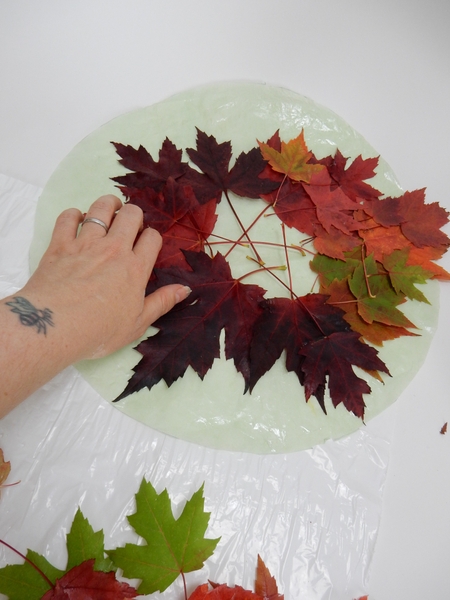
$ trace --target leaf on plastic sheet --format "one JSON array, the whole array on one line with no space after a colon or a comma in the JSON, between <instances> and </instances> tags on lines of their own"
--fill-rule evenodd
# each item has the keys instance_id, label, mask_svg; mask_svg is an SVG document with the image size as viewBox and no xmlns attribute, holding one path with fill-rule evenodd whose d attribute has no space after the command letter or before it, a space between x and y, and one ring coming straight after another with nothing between
<instances>
[{"instance_id":1,"label":"leaf on plastic sheet","mask_svg":"<svg viewBox=\"0 0 450 600\"><path fill-rule=\"evenodd\" d=\"M208 584L202 584L195 589L193 593L189 596L189 600L261 600L262 597L249 590L246 590L240 586L236 586L230 587L225 584L212 584L211 588Z\"/></svg>"},{"instance_id":2,"label":"leaf on plastic sheet","mask_svg":"<svg viewBox=\"0 0 450 600\"><path fill-rule=\"evenodd\" d=\"M414 246L410 246L407 263L407 265L421 265L426 270L432 273L434 279L450 281L450 274L442 267L434 262L433 261L440 259L447 250L445 246L433 247L428 247L418 248Z\"/></svg>"},{"instance_id":3,"label":"leaf on plastic sheet","mask_svg":"<svg viewBox=\"0 0 450 600\"><path fill-rule=\"evenodd\" d=\"M277 584L275 579L271 574L261 557L258 554L258 559L256 576L255 587L255 593L265 600L284 600L284 595L279 594Z\"/></svg>"},{"instance_id":4,"label":"leaf on plastic sheet","mask_svg":"<svg viewBox=\"0 0 450 600\"><path fill-rule=\"evenodd\" d=\"M94 559L84 562L72 568L60 578L56 580L54 588L49 590L42 596L42 600L122 600L128 598L134 598L138 595L136 590L127 583L117 581L113 572L106 573L94 570Z\"/></svg>"},{"instance_id":5,"label":"leaf on plastic sheet","mask_svg":"<svg viewBox=\"0 0 450 600\"><path fill-rule=\"evenodd\" d=\"M284 596L278 593L278 589L275 579L270 573L260 556L258 556L258 564L256 574L255 587L255 591L246 590L240 586L236 586L230 587L225 584L219 584L211 582L198 586L190 596L188 600L284 600Z\"/></svg>"},{"instance_id":6,"label":"leaf on plastic sheet","mask_svg":"<svg viewBox=\"0 0 450 600\"><path fill-rule=\"evenodd\" d=\"M0 569L0 593L4 594L11 600L41 600L42 596L52 587L46 580L30 562L25 562L21 564L8 565ZM65 573L54 567L42 556L32 550L28 550L26 557L32 563L53 583Z\"/></svg>"},{"instance_id":7,"label":"leaf on plastic sheet","mask_svg":"<svg viewBox=\"0 0 450 600\"><path fill-rule=\"evenodd\" d=\"M370 370L389 372L384 364L376 355L376 351L359 341L359 334L354 334L343 317L343 311L326 303L327 297L320 294L310 294L294 300L279 298L265 300L262 305L264 311L255 324L254 334L250 348L250 363L251 367L250 390L252 390L260 378L271 368L282 352L286 350L286 369L296 374L301 384L305 386L306 400L313 394L324 411L325 374L329 375L330 390L336 407L343 399L343 392L336 382L343 373L350 389L353 384L354 390L351 395L352 401L345 399L344 405L359 416L363 416L364 406L362 396L368 386L360 381L351 369L351 364ZM348 360L356 359L355 363L344 364L345 370L336 359L331 360L329 351L323 355L319 380L314 377L314 365L306 360L311 351L311 357L317 358L318 347L325 349L336 346L338 340L342 348L348 344ZM332 336L338 333L342 335L333 344ZM359 407L354 406L359 398Z\"/></svg>"},{"instance_id":8,"label":"leaf on plastic sheet","mask_svg":"<svg viewBox=\"0 0 450 600\"><path fill-rule=\"evenodd\" d=\"M209 136L197 128L197 138L196 149L191 148L187 149L188 156L194 164L201 169L202 174L192 170L185 176L185 181L193 186L196 196L198 189L202 189L205 196L209 196L219 201L223 192L230 190L237 195L252 198L258 198L262 194L268 193L277 187L277 183L270 180L258 177L265 169L266 163L257 147L246 153L242 152L238 157L233 167L229 171L229 166L232 154L231 142L227 141L219 144L214 136Z\"/></svg>"},{"instance_id":9,"label":"leaf on plastic sheet","mask_svg":"<svg viewBox=\"0 0 450 600\"><path fill-rule=\"evenodd\" d=\"M58 569L49 563L46 558L33 551L29 550L26 556L27 560L22 564L8 565L0 570L0 593L4 593L12 600L40 600L45 593L45 598L67 598L71 600L94 598L105 600L119 598L134 598L136 594L134 588L122 584L112 585L115 577L111 560L105 557L103 537L103 531L94 532L89 523L78 509L67 537L68 563L66 569L62 570ZM123 595L108 595L109 591L116 591ZM93 590L100 590L96 595L88 595ZM99 572L99 576L91 574L93 569ZM104 577L105 571L109 571L108 577Z\"/></svg>"},{"instance_id":10,"label":"leaf on plastic sheet","mask_svg":"<svg viewBox=\"0 0 450 600\"><path fill-rule=\"evenodd\" d=\"M67 535L67 542L68 558L67 569L71 569L87 560L95 559L95 570L107 572L114 570L114 566L110 559L105 557L104 538L104 534L102 530L95 532L89 522L83 515L79 507L73 519L71 528Z\"/></svg>"},{"instance_id":11,"label":"leaf on plastic sheet","mask_svg":"<svg viewBox=\"0 0 450 600\"><path fill-rule=\"evenodd\" d=\"M371 390L367 382L356 375L352 367L354 365L368 371L380 371L390 374L384 363L377 356L376 350L361 342L359 334L355 332L335 332L300 349L300 354L305 358L302 367L305 374L304 386L306 399L313 395L317 397L325 387L327 375L331 399L335 408L342 402L346 409L358 417L363 418L365 406L362 394L368 394Z\"/></svg>"},{"instance_id":12,"label":"leaf on plastic sheet","mask_svg":"<svg viewBox=\"0 0 450 600\"><path fill-rule=\"evenodd\" d=\"M264 159L268 161L273 170L284 175L297 182L301 181L310 182L313 175L325 170L323 166L308 162L313 158L313 154L307 147L304 138L303 130L297 137L286 143L281 141L280 151L276 148L272 138L272 144L257 141Z\"/></svg>"},{"instance_id":13,"label":"leaf on plastic sheet","mask_svg":"<svg viewBox=\"0 0 450 600\"><path fill-rule=\"evenodd\" d=\"M329 295L328 303L334 306L341 308L345 313L344 318L349 324L352 330L358 332L367 341L378 346L382 346L385 341L396 339L403 336L415 336L419 335L403 327L388 325L374 321L369 324L361 317L358 311L358 303L350 290L347 278L341 281L335 280L328 285L321 287L321 293Z\"/></svg>"},{"instance_id":14,"label":"leaf on plastic sheet","mask_svg":"<svg viewBox=\"0 0 450 600\"><path fill-rule=\"evenodd\" d=\"M407 249L393 252L392 254L384 257L383 261L383 265L388 272L391 283L397 294L404 293L408 298L423 302L429 303L426 297L419 289L415 287L415 283L423 284L434 275L433 273L424 269L419 265L406 265L409 253Z\"/></svg>"},{"instance_id":15,"label":"leaf on plastic sheet","mask_svg":"<svg viewBox=\"0 0 450 600\"><path fill-rule=\"evenodd\" d=\"M182 151L178 149L167 137L163 143L159 153L159 160L155 161L149 153L142 145L137 150L131 146L113 142L114 147L121 158L118 162L132 172L124 175L112 178L116 182L121 186L124 193L127 197L134 190L148 188L160 191L167 182L169 178L178 179L189 169L188 164L182 162Z\"/></svg>"},{"instance_id":16,"label":"leaf on plastic sheet","mask_svg":"<svg viewBox=\"0 0 450 600\"><path fill-rule=\"evenodd\" d=\"M333 181L337 183L345 195L355 202L361 199L371 199L380 197L380 192L366 182L375 176L376 172L375 170L379 161L378 157L363 159L361 155L358 156L347 166L348 159L343 156L339 149L337 149L334 157L327 157L316 162L326 167Z\"/></svg>"},{"instance_id":17,"label":"leaf on plastic sheet","mask_svg":"<svg viewBox=\"0 0 450 600\"><path fill-rule=\"evenodd\" d=\"M126 544L124 548L119 548L108 553L115 564L122 569L125 577L141 579L138 589L140 594L148 594L158 591L164 591L182 573L187 573L202 568L204 562L214 551L219 539L204 538L209 520L209 513L204 512L203 486L187 501L179 518L175 519L172 513L170 499L166 490L158 494L151 484L144 479L136 496L136 512L128 517L130 524L141 537L146 541L146 545Z\"/></svg>"},{"instance_id":18,"label":"leaf on plastic sheet","mask_svg":"<svg viewBox=\"0 0 450 600\"><path fill-rule=\"evenodd\" d=\"M11 466L10 461L5 461L4 458L4 454L2 449L0 447L0 487L4 484L9 475L11 470Z\"/></svg>"},{"instance_id":19,"label":"leaf on plastic sheet","mask_svg":"<svg viewBox=\"0 0 450 600\"><path fill-rule=\"evenodd\" d=\"M123 393L116 399L119 400L129 394L145 387L151 388L162 379L170 386L173 382L183 375L190 365L202 379L211 367L215 358L219 358L220 350L219 339L221 330L225 328L225 354L227 359L233 359L236 368L243 376L247 383L249 378L248 349L252 333L252 325L261 312L259 304L265 291L257 285L244 284L232 277L230 267L222 255L218 254L212 259L202 252L184 252L191 271L177 268L155 269L155 281L150 284L147 291L151 292L157 287L171 283L182 283L190 287L192 291L187 300L159 319L153 325L160 330L157 334L140 343L136 348L143 356Z\"/></svg>"},{"instance_id":20,"label":"leaf on plastic sheet","mask_svg":"<svg viewBox=\"0 0 450 600\"><path fill-rule=\"evenodd\" d=\"M425 190L421 189L410 192L406 192L398 198L389 198L373 201L364 208L382 227L399 226L403 234L411 243L420 248L428 246L435 247L443 245L448 246L450 241L446 234L440 230L448 221L448 212L437 203L425 204Z\"/></svg>"}]
</instances>

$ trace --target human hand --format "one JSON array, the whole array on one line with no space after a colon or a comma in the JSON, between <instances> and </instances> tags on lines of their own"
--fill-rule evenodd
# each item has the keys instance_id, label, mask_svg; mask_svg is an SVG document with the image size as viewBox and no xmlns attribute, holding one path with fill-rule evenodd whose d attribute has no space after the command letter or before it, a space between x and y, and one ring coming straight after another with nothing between
<instances>
[{"instance_id":1,"label":"human hand","mask_svg":"<svg viewBox=\"0 0 450 600\"><path fill-rule=\"evenodd\" d=\"M142 336L152 322L168 311L178 302L186 298L190 290L184 286L175 284L163 287L148 296L144 296L146 286L161 246L161 236L157 231L147 228L138 235L142 228L143 216L141 209L131 204L123 205L117 197L108 194L93 202L85 218L95 218L105 223L109 230L94 222L87 222L78 230L83 215L76 209L69 209L63 212L57 220L49 247L32 277L20 294L35 306L51 309L54 328L49 328L49 337L60 338L64 340L59 351L67 353L70 364L82 359L103 357Z\"/></svg>"}]
</instances>

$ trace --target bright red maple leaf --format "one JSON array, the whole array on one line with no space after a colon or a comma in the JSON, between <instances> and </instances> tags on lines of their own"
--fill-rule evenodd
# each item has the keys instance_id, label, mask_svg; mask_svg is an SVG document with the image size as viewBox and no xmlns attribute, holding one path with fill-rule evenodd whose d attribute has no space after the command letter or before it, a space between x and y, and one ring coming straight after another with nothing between
<instances>
[{"instance_id":1,"label":"bright red maple leaf","mask_svg":"<svg viewBox=\"0 0 450 600\"><path fill-rule=\"evenodd\" d=\"M338 148L333 158L332 156L316 161L326 167L331 178L340 188L347 197L356 202L362 199L370 199L380 197L380 192L367 183L368 180L374 177L379 158L373 158L363 159L361 155L358 156L346 167L348 159L343 156Z\"/></svg>"},{"instance_id":2,"label":"bright red maple leaf","mask_svg":"<svg viewBox=\"0 0 450 600\"><path fill-rule=\"evenodd\" d=\"M283 223L301 232L311 236L315 235L315 225L319 225L316 208L314 204L302 184L293 182L288 178L279 189L271 193L263 195L264 200L271 204L276 214Z\"/></svg>"},{"instance_id":3,"label":"bright red maple leaf","mask_svg":"<svg viewBox=\"0 0 450 600\"><path fill-rule=\"evenodd\" d=\"M139 595L135 589L126 583L117 581L114 572L107 573L93 570L95 559L87 560L73 568L56 581L54 588L46 592L41 600L122 600L128 598L135 598Z\"/></svg>"},{"instance_id":4,"label":"bright red maple leaf","mask_svg":"<svg viewBox=\"0 0 450 600\"><path fill-rule=\"evenodd\" d=\"M244 284L232 277L229 265L221 254L211 258L202 252L184 252L190 270L179 268L155 269L155 280L149 283L148 292L160 286L176 282L189 286L192 291L188 299L153 323L159 330L157 334L140 343L136 348L143 356L126 388L117 400L145 387L151 388L162 379L169 385L184 374L190 365L202 379L220 353L219 339L221 331L225 328L225 354L227 359L233 359L236 369L243 375L245 382L249 380L250 367L247 359L253 324L261 312L260 304L265 290L255 285Z\"/></svg>"}]
</instances>

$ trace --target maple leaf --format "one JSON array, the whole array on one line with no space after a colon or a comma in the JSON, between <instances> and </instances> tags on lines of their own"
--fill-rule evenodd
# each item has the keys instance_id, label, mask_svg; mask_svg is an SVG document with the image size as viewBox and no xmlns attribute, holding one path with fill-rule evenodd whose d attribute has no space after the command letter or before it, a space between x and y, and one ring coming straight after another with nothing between
<instances>
[{"instance_id":1,"label":"maple leaf","mask_svg":"<svg viewBox=\"0 0 450 600\"><path fill-rule=\"evenodd\" d=\"M404 293L407 297L430 304L424 295L414 284L417 283L421 284L426 283L426 280L432 277L433 273L424 269L419 265L407 265L407 262L409 253L408 249L396 251L389 255L385 255L383 261L383 265L388 272L391 283L394 289L397 294Z\"/></svg>"},{"instance_id":2,"label":"maple leaf","mask_svg":"<svg viewBox=\"0 0 450 600\"><path fill-rule=\"evenodd\" d=\"M42 600L122 600L128 598L135 598L138 594L135 588L126 583L117 581L113 572L106 573L94 570L94 559L87 560L71 569L55 582L54 588L49 590L42 596Z\"/></svg>"},{"instance_id":3,"label":"maple leaf","mask_svg":"<svg viewBox=\"0 0 450 600\"><path fill-rule=\"evenodd\" d=\"M379 157L364 159L359 155L353 160L347 168L346 166L348 159L343 156L338 148L334 156L318 160L317 163L326 166L329 174L332 179L340 188L347 197L356 202L362 199L369 200L380 197L380 192L366 182L375 176L375 170L379 161Z\"/></svg>"},{"instance_id":4,"label":"maple leaf","mask_svg":"<svg viewBox=\"0 0 450 600\"><path fill-rule=\"evenodd\" d=\"M316 208L314 204L302 184L296 183L288 179L277 191L261 196L265 201L273 205L275 212L281 221L303 233L310 235L315 235L315 230L314 226L319 224Z\"/></svg>"},{"instance_id":5,"label":"maple leaf","mask_svg":"<svg viewBox=\"0 0 450 600\"><path fill-rule=\"evenodd\" d=\"M162 234L164 233L183 218L187 212L198 207L199 205L191 187L178 184L171 176L167 181L162 188L158 192L151 188L145 188L138 190L132 194L130 203L134 204L140 207L144 214L144 227L152 227Z\"/></svg>"},{"instance_id":6,"label":"maple leaf","mask_svg":"<svg viewBox=\"0 0 450 600\"><path fill-rule=\"evenodd\" d=\"M420 248L428 246L434 247L442 245L448 246L450 241L446 234L439 229L448 222L448 213L437 203L425 204L425 190L421 189L410 192L406 192L398 198L388 198L380 200L375 200L363 208L378 223L384 227L399 226L403 234L411 243Z\"/></svg>"},{"instance_id":7,"label":"maple leaf","mask_svg":"<svg viewBox=\"0 0 450 600\"><path fill-rule=\"evenodd\" d=\"M193 163L201 169L202 173L191 170L185 177L185 181L193 186L195 194L199 189L207 197L215 198L219 202L223 192L230 190L240 196L251 198L259 198L261 194L269 193L279 185L275 182L259 177L265 168L266 164L258 148L254 148L247 153L242 152L238 157L233 167L229 171L229 166L232 154L231 142L227 141L219 144L214 136L209 136L197 128L197 138L196 149L190 148L186 150Z\"/></svg>"},{"instance_id":8,"label":"maple leaf","mask_svg":"<svg viewBox=\"0 0 450 600\"><path fill-rule=\"evenodd\" d=\"M233 359L236 367L247 383L249 377L248 350L252 333L252 326L261 311L259 304L265 291L257 285L244 284L232 277L230 266L220 253L212 259L202 252L183 252L191 270L180 269L176 267L164 269L154 269L155 281L149 282L148 293L160 286L176 282L189 286L192 291L188 299L155 322L154 326L159 329L157 334L140 343L136 348L143 356L126 388L116 401L144 387L150 388L163 379L169 387L174 381L184 374L189 365L203 378L212 365L215 358L220 357L220 347L219 342L220 332L225 328L225 354L227 359Z\"/></svg>"},{"instance_id":9,"label":"maple leaf","mask_svg":"<svg viewBox=\"0 0 450 600\"><path fill-rule=\"evenodd\" d=\"M388 276L373 273L369 273L370 277L370 291L368 288L368 280L361 263L355 270L349 281L350 290L358 301L358 311L360 315L370 325L374 320L389 325L410 328L415 328L415 325L400 311L395 307L404 302L405 298L402 294L397 294L391 285Z\"/></svg>"},{"instance_id":10,"label":"maple leaf","mask_svg":"<svg viewBox=\"0 0 450 600\"><path fill-rule=\"evenodd\" d=\"M312 152L308 150L304 138L303 129L300 134L295 138L286 143L282 141L280 151L274 145L274 137L271 144L257 141L264 159L268 161L273 170L284 175L297 182L302 181L309 182L314 174L324 170L323 165L316 164L308 162L313 158Z\"/></svg>"},{"instance_id":11,"label":"maple leaf","mask_svg":"<svg viewBox=\"0 0 450 600\"><path fill-rule=\"evenodd\" d=\"M208 539L204 537L209 522L209 513L204 512L203 486L187 501L179 518L175 519L171 510L170 499L166 490L158 494L151 484L143 479L139 490L136 495L136 512L128 517L128 520L137 533L146 541L147 545L126 544L125 547L110 551L108 554L115 564L123 570L125 577L141 579L138 590L141 595L165 590L178 576L201 568L204 562L214 551L219 539Z\"/></svg>"},{"instance_id":12,"label":"maple leaf","mask_svg":"<svg viewBox=\"0 0 450 600\"><path fill-rule=\"evenodd\" d=\"M230 587L225 584L217 584L210 581L210 586L203 584L196 588L188 600L284 600L284 596L279 594L275 578L271 576L270 572L258 554L258 561L255 585L255 591L246 590L240 586L236 586Z\"/></svg>"},{"instance_id":13,"label":"maple leaf","mask_svg":"<svg viewBox=\"0 0 450 600\"><path fill-rule=\"evenodd\" d=\"M450 280L450 274L444 268L432 261L439 260L446 251L446 246L432 247L428 247L418 248L414 246L411 246L408 253L407 265L420 265L426 270L432 273L434 279L445 280Z\"/></svg>"},{"instance_id":14,"label":"maple leaf","mask_svg":"<svg viewBox=\"0 0 450 600\"><path fill-rule=\"evenodd\" d=\"M405 248L410 247L410 243L404 235L399 225L397 226L386 227L382 226L382 227L373 228L360 232L360 236L365 241L366 250L368 255L373 254L375 259L380 262L382 262L384 255L388 255L397 250L401 250Z\"/></svg>"},{"instance_id":15,"label":"maple leaf","mask_svg":"<svg viewBox=\"0 0 450 600\"><path fill-rule=\"evenodd\" d=\"M136 596L135 590L129 586L119 584L113 588L111 582L116 579L111 561L106 557L103 542L103 532L95 532L78 509L67 537L68 561L65 571L58 569L49 563L46 558L29 549L26 557L3 541L3 543L26 560L23 564L8 565L0 570L0 592L6 594L10 600L40 600L48 592L47 598L68 598L72 600L93 598L104 599L132 598ZM96 582L98 592L97 596L90 596L86 590L86 585L90 586L92 581ZM109 571L107 578L91 575L93 568L105 576L105 571ZM108 596L107 592L117 589L117 594ZM71 585L77 587L81 586L81 590L76 589L68 591ZM78 575L74 581L73 575ZM57 589L59 595L55 595ZM80 567L77 571L73 570Z\"/></svg>"},{"instance_id":16,"label":"maple leaf","mask_svg":"<svg viewBox=\"0 0 450 600\"><path fill-rule=\"evenodd\" d=\"M254 387L263 374L269 370L285 349L287 370L296 374L301 384L305 386L306 400L313 394L324 411L325 374L329 376L330 393L335 407L341 402L356 415L363 417L365 405L361 394L370 392L370 387L353 372L351 365L359 366L365 369L388 373L387 367L377 356L376 351L359 340L359 334L355 334L343 318L343 311L326 303L327 297L319 294L310 294L294 300L283 298L270 299L262 302L263 312L255 323L253 339L250 348L250 363L251 367L250 390ZM337 351L346 353L339 357L334 356ZM345 379L339 387L341 374L345 375ZM313 374L318 368L319 378ZM309 351L312 359L308 361Z\"/></svg>"},{"instance_id":17,"label":"maple leaf","mask_svg":"<svg viewBox=\"0 0 450 600\"><path fill-rule=\"evenodd\" d=\"M120 143L112 142L121 159L119 163L132 172L125 175L112 178L115 182L119 183L123 192L127 196L134 190L148 188L160 191L168 180L170 178L177 179L184 175L188 169L188 164L181 161L182 152L166 137L159 152L159 160L157 163L142 145L137 150L129 145L124 145Z\"/></svg>"},{"instance_id":18,"label":"maple leaf","mask_svg":"<svg viewBox=\"0 0 450 600\"><path fill-rule=\"evenodd\" d=\"M284 600L284 596L279 594L277 584L275 578L271 574L261 557L258 554L257 573L255 584L255 593L265 600Z\"/></svg>"},{"instance_id":19,"label":"maple leaf","mask_svg":"<svg viewBox=\"0 0 450 600\"><path fill-rule=\"evenodd\" d=\"M354 231L350 236L340 230L332 226L328 232L319 224L316 225L314 225L314 248L321 254L326 255L332 258L341 259L345 259L345 253L353 250L361 245L361 240Z\"/></svg>"},{"instance_id":20,"label":"maple leaf","mask_svg":"<svg viewBox=\"0 0 450 600\"><path fill-rule=\"evenodd\" d=\"M261 600L262 597L249 590L246 590L239 585L231 587L225 584L212 584L212 589L206 584L202 584L195 589L193 593L189 596L189 600Z\"/></svg>"},{"instance_id":21,"label":"maple leaf","mask_svg":"<svg viewBox=\"0 0 450 600\"><path fill-rule=\"evenodd\" d=\"M416 336L419 334L414 333L403 327L388 325L374 321L369 324L361 317L358 311L358 303L350 290L348 283L348 277L340 281L336 279L330 283L321 286L320 292L329 296L327 303L340 308L345 312L344 318L349 324L352 330L358 332L367 341L378 346L382 346L385 341L396 339L403 336Z\"/></svg>"},{"instance_id":22,"label":"maple leaf","mask_svg":"<svg viewBox=\"0 0 450 600\"><path fill-rule=\"evenodd\" d=\"M307 192L316 207L317 213L317 218L325 230L329 233L332 226L348 235L362 228L362 224L353 217L351 213L355 206L354 202L347 197L339 187L332 191L328 186L322 185L312 185L307 187Z\"/></svg>"},{"instance_id":23,"label":"maple leaf","mask_svg":"<svg viewBox=\"0 0 450 600\"><path fill-rule=\"evenodd\" d=\"M67 535L67 540L68 560L66 569L71 569L90 559L95 559L95 569L99 571L109 572L115 569L111 560L105 557L104 538L104 534L102 530L95 532L89 522L83 515L80 509L78 508L71 526L71 528Z\"/></svg>"}]
</instances>

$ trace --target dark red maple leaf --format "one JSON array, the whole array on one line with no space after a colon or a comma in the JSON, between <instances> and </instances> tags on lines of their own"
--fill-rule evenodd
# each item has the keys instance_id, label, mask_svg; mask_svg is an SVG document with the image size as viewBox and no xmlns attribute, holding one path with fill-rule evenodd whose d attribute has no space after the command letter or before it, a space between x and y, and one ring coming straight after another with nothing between
<instances>
[{"instance_id":1,"label":"dark red maple leaf","mask_svg":"<svg viewBox=\"0 0 450 600\"><path fill-rule=\"evenodd\" d=\"M225 584L211 584L211 589L208 584L202 584L196 588L189 598L189 600L261 600L262 597L249 590L246 590L240 586L236 586L230 587Z\"/></svg>"},{"instance_id":2,"label":"dark red maple leaf","mask_svg":"<svg viewBox=\"0 0 450 600\"><path fill-rule=\"evenodd\" d=\"M256 320L250 350L250 391L258 381L273 365L285 349L286 353L286 369L296 374L301 384L305 386L307 401L312 394L316 397L321 407L325 411L324 397L326 381L325 375L329 376L330 393L335 407L341 402L356 415L362 417L364 413L364 402L361 394L371 391L366 382L357 377L352 368L352 364L370 370L388 373L386 366L377 356L377 351L360 341L359 334L355 334L343 317L344 313L338 308L326 304L327 296L319 294L310 294L294 300L283 298L268 299L262 303L263 314ZM338 360L335 354L339 346L346 349L347 357ZM341 373L345 376L345 381L340 387L338 384Z\"/></svg>"},{"instance_id":3,"label":"dark red maple leaf","mask_svg":"<svg viewBox=\"0 0 450 600\"><path fill-rule=\"evenodd\" d=\"M105 572L93 570L95 559L87 560L73 568L60 578L56 580L55 587L45 593L41 600L122 600L128 598L136 598L138 594L137 590L126 583L117 581L114 572Z\"/></svg>"},{"instance_id":4,"label":"dark red maple leaf","mask_svg":"<svg viewBox=\"0 0 450 600\"><path fill-rule=\"evenodd\" d=\"M120 185L124 195L128 197L133 194L133 190L148 188L160 191L163 187L169 178L177 179L181 177L189 168L188 164L182 162L182 151L178 149L167 137L163 143L159 153L159 160L155 161L149 153L142 145L137 150L129 145L125 145L120 143L112 142L117 152L121 158L119 161L123 166L133 172L124 175L112 178L116 182Z\"/></svg>"},{"instance_id":5,"label":"dark red maple leaf","mask_svg":"<svg viewBox=\"0 0 450 600\"><path fill-rule=\"evenodd\" d=\"M152 227L162 234L180 221L188 211L193 210L199 206L196 198L191 187L178 184L174 178L169 177L159 192L149 187L137 190L132 194L131 203L140 207L144 214L144 227Z\"/></svg>"},{"instance_id":6,"label":"dark red maple leaf","mask_svg":"<svg viewBox=\"0 0 450 600\"><path fill-rule=\"evenodd\" d=\"M279 186L276 182L259 177L266 165L259 148L253 148L247 153L240 154L231 170L229 168L232 152L231 142L227 141L219 144L214 136L209 136L197 128L197 144L196 149L190 148L187 152L192 162L200 168L202 173L191 170L183 180L193 186L196 196L199 189L203 194L219 201L223 192L230 190L240 196L251 198L259 198L261 194L268 193Z\"/></svg>"},{"instance_id":7,"label":"dark red maple leaf","mask_svg":"<svg viewBox=\"0 0 450 600\"><path fill-rule=\"evenodd\" d=\"M229 265L221 254L211 258L202 252L192 252L184 251L190 270L175 267L163 269L155 269L155 279L150 282L148 288L149 293L157 287L176 282L188 285L192 290L190 297L154 323L159 330L157 334L140 343L136 348L143 356L126 388L117 400L145 387L151 388L162 379L170 386L173 382L184 374L188 366L192 367L202 379L220 353L219 339L221 331L225 329L225 354L227 359L233 359L237 370L243 375L245 382L249 380L248 348L251 337L253 324L261 312L260 304L265 290L255 285L244 284L232 277Z\"/></svg>"}]
</instances>

